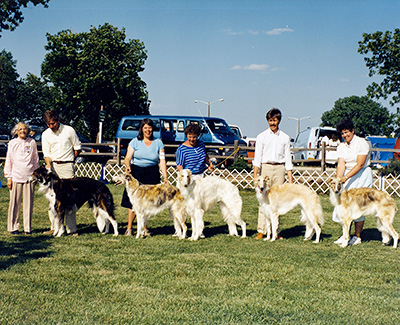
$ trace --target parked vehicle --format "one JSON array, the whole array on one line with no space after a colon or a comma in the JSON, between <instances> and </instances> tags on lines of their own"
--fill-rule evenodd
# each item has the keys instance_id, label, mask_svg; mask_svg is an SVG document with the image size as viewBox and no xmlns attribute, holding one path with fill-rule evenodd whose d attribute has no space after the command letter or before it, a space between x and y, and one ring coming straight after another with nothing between
<instances>
[{"instance_id":1,"label":"parked vehicle","mask_svg":"<svg viewBox=\"0 0 400 325\"><path fill-rule=\"evenodd\" d=\"M335 128L331 127L309 127L305 130L304 130L298 134L294 143L293 144L293 148L300 148L315 149L320 147L322 138L326 136L331 138L332 134L337 132ZM319 155L319 151L309 151L306 150L302 151L297 151L293 152L293 158L297 160L309 160L318 159Z\"/></svg>"},{"instance_id":2,"label":"parked vehicle","mask_svg":"<svg viewBox=\"0 0 400 325\"><path fill-rule=\"evenodd\" d=\"M222 148L222 146L235 144L233 143L238 139L239 145L246 146L246 142L239 138L232 130L224 119L213 117L185 116L151 115L140 115L136 116L126 116L121 119L116 135L116 139L121 138L121 154L125 155L127 147L130 141L138 135L140 122L145 118L149 118L153 121L155 126L153 131L154 137L162 139L164 144L182 144L186 139L184 132L185 127L189 124L194 123L199 124L201 128L201 134L200 139L207 145L221 145L221 148L214 149L207 149L210 157L214 155L227 156L232 153L232 149ZM166 152L168 153L176 153L176 147ZM245 156L246 152L244 150L238 154Z\"/></svg>"},{"instance_id":3,"label":"parked vehicle","mask_svg":"<svg viewBox=\"0 0 400 325\"><path fill-rule=\"evenodd\" d=\"M244 135L243 134L239 126L235 125L229 124L229 126L236 135L241 139L246 142L247 146L255 147L256 138L250 138Z\"/></svg>"},{"instance_id":4,"label":"parked vehicle","mask_svg":"<svg viewBox=\"0 0 400 325\"><path fill-rule=\"evenodd\" d=\"M77 157L76 161L77 163L90 162L105 163L114 157L107 155L108 156L94 155L85 155L85 153L114 153L115 151L113 147L109 146L105 146L93 144L89 145L90 141L85 138L84 136L77 132L76 132L81 143L81 147L82 149L81 154ZM42 147L41 140L42 132L38 132L33 135L33 139L37 142L37 146L39 153L39 158L43 160Z\"/></svg>"},{"instance_id":5,"label":"parked vehicle","mask_svg":"<svg viewBox=\"0 0 400 325\"><path fill-rule=\"evenodd\" d=\"M10 129L9 129L5 127L0 127L0 157L6 157L7 149L7 141L9 141L11 137L10 134Z\"/></svg>"}]
</instances>

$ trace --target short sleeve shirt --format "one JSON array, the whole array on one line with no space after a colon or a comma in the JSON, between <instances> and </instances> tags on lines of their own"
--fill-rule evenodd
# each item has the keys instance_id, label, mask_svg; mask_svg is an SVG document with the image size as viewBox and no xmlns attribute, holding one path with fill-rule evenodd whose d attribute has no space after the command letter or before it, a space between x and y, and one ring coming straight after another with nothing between
<instances>
[{"instance_id":1,"label":"short sleeve shirt","mask_svg":"<svg viewBox=\"0 0 400 325\"><path fill-rule=\"evenodd\" d=\"M351 140L350 144L345 143L347 142L340 143L337 149L338 158L343 158L345 162L346 169L352 169L357 163L357 156L362 155L367 155L367 158L364 164L364 168L370 165L370 146L368 142L363 138L354 135L353 139Z\"/></svg>"},{"instance_id":2,"label":"short sleeve shirt","mask_svg":"<svg viewBox=\"0 0 400 325\"><path fill-rule=\"evenodd\" d=\"M134 152L132 161L134 165L141 167L147 167L157 165L159 162L159 154L160 150L164 148L163 142L159 139L154 139L151 145L147 147L142 140L137 140L139 139L135 138L128 144L133 148Z\"/></svg>"}]
</instances>

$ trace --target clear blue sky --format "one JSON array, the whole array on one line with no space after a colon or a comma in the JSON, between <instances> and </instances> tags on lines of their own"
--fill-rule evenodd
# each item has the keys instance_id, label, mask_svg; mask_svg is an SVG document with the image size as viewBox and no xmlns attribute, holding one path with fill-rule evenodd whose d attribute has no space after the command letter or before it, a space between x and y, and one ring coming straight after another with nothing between
<instances>
[{"instance_id":1,"label":"clear blue sky","mask_svg":"<svg viewBox=\"0 0 400 325\"><path fill-rule=\"evenodd\" d=\"M200 103L195 104L193 100L212 101L224 97L224 101L211 104L211 115L225 118L229 123L239 125L247 136L254 137L266 128L265 113L270 107L279 107L283 113L281 128L293 138L297 132L297 121L287 117L313 117L301 121L301 128L319 125L322 113L331 109L337 99L354 95L359 96L366 95L366 86L376 79L370 78L362 56L357 52L358 42L362 40L362 33L391 30L400 27L400 1L396 0L303 0L213 0L209 1L171 0L51 0L47 9L40 6L23 9L25 20L14 32L3 32L0 42L0 49L5 49L13 54L20 76L24 78L28 72L40 76L40 67L45 55L46 33L55 34L62 30L69 29L73 32L83 32L107 22L119 28L125 28L128 39L139 39L144 42L148 55L142 78L147 84L152 114L171 114L194 115L207 114L207 105Z\"/></svg>"}]
</instances>

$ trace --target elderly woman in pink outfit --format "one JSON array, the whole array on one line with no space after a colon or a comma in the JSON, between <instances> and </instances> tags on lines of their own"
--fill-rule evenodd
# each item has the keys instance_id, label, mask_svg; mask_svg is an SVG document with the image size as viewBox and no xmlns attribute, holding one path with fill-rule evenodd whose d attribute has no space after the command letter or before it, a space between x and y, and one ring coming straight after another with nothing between
<instances>
[{"instance_id":1,"label":"elderly woman in pink outfit","mask_svg":"<svg viewBox=\"0 0 400 325\"><path fill-rule=\"evenodd\" d=\"M23 209L24 231L26 235L31 235L31 224L33 207L34 191L34 184L28 181L34 170L39 167L39 160L36 142L31 138L27 137L29 129L25 123L18 123L11 132L12 136L18 136L9 142L4 169L4 175L7 179L7 185L10 191L10 198L8 216L8 231L12 234L19 234L19 217L22 199L23 199Z\"/></svg>"}]
</instances>

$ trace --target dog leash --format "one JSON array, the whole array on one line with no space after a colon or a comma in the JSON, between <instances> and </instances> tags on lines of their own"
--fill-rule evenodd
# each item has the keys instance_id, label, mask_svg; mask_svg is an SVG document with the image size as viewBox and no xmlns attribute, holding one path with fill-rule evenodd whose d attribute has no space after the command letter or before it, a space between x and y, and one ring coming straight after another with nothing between
<instances>
[{"instance_id":1,"label":"dog leash","mask_svg":"<svg viewBox=\"0 0 400 325\"><path fill-rule=\"evenodd\" d=\"M226 161L240 150L240 146L238 146L232 153L219 163L214 166L215 167L217 167L221 165L226 162Z\"/></svg>"}]
</instances>

